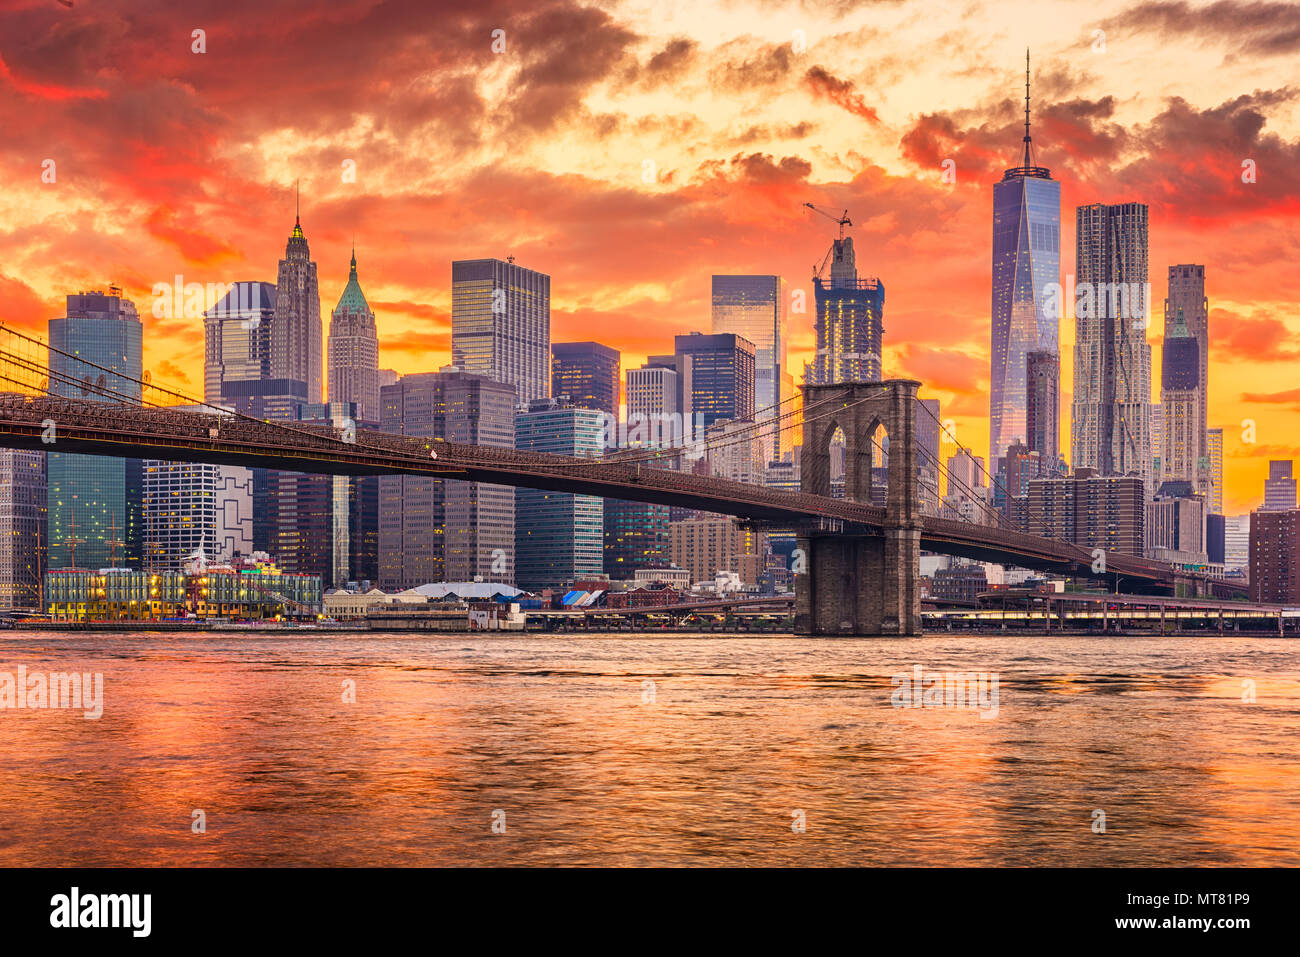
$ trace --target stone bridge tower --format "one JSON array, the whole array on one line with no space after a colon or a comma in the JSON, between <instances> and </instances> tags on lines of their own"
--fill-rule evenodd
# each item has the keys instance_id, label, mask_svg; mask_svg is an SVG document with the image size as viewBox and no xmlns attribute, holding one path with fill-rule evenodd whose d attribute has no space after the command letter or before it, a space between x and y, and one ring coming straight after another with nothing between
<instances>
[{"instance_id":1,"label":"stone bridge tower","mask_svg":"<svg viewBox=\"0 0 1300 957\"><path fill-rule=\"evenodd\" d=\"M861 636L921 635L919 573L921 518L915 431L919 381L896 379L879 382L805 386L801 486L803 493L831 495L831 440L837 428L843 432L845 497L852 501L871 504L873 454L882 426L889 439L885 522L881 530L856 529L833 521L811 523L798 530L798 554L806 563L796 578L795 632L799 634Z\"/></svg>"}]
</instances>

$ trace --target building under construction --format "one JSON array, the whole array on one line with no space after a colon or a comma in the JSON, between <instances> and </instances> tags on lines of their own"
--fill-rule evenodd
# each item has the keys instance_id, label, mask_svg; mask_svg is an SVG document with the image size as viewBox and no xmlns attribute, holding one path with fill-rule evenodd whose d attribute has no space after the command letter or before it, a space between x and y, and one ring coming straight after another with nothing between
<instances>
[{"instance_id":1,"label":"building under construction","mask_svg":"<svg viewBox=\"0 0 1300 957\"><path fill-rule=\"evenodd\" d=\"M884 285L876 278L859 278L852 238L844 236L844 227L852 224L846 210L838 217L808 202L807 207L837 222L840 227L839 234L821 264L814 269L816 356L808 371L806 384L819 385L849 382L876 382L882 379L881 355L883 332ZM830 267L829 279L824 277L828 263Z\"/></svg>"}]
</instances>

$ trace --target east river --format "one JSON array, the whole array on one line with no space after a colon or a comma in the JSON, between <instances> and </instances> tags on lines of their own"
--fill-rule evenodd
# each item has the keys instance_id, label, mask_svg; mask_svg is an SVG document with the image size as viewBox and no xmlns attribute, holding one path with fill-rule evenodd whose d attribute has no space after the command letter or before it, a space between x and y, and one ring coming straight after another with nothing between
<instances>
[{"instance_id":1,"label":"east river","mask_svg":"<svg viewBox=\"0 0 1300 957\"><path fill-rule=\"evenodd\" d=\"M0 683L19 674L102 674L102 716L88 720L79 708L17 707L0 697L0 865L1300 865L1300 640L1271 638L1081 638L939 635L910 640L815 640L786 637L374 635L66 635L0 632ZM996 682L996 707L895 706L916 665L925 673L979 673Z\"/></svg>"}]
</instances>

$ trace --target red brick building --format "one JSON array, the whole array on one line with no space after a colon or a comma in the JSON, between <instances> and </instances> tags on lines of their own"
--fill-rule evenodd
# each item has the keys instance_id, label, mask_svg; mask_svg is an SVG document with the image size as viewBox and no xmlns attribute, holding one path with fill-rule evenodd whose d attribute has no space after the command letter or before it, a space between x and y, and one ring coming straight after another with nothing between
<instances>
[{"instance_id":1,"label":"red brick building","mask_svg":"<svg viewBox=\"0 0 1300 957\"><path fill-rule=\"evenodd\" d=\"M1300 604L1300 509L1288 509L1279 511L1254 511L1250 517L1249 560L1249 579L1250 597L1252 601Z\"/></svg>"}]
</instances>

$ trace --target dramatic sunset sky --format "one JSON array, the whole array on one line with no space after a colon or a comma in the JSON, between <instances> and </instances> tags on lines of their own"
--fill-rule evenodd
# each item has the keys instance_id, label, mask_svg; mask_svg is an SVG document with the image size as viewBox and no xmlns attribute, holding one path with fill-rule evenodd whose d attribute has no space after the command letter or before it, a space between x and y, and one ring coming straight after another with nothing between
<instances>
[{"instance_id":1,"label":"dramatic sunset sky","mask_svg":"<svg viewBox=\"0 0 1300 957\"><path fill-rule=\"evenodd\" d=\"M290 0L173 2L2 0L0 21L0 318L43 334L68 292L120 284L146 321L145 364L156 382L202 394L202 321L151 317L152 287L181 273L186 282L272 281L294 218L294 179L302 179L302 223L319 270L324 325L344 286L353 235L363 289L378 315L382 365L406 372L433 370L449 360L450 261L505 255L552 276L552 339L598 339L622 349L625 368L669 347L673 333L708 329L711 273L777 273L804 290L836 227L800 206L804 200L850 210L860 269L885 282L885 375L918 377L975 451L987 448L991 185L1019 157L1025 47L1032 48L1037 158L1062 182L1062 274L1074 272L1074 208L1083 202L1148 202L1156 382L1167 265L1204 262L1211 305L1211 424L1225 427L1228 512L1256 506L1269 457L1300 457L1300 5L1279 2L1111 0L1012 2L667 2ZM797 376L813 345L811 314L791 316L791 367ZM1063 446L1067 449L1073 323L1062 323ZM1241 182L1245 159L1255 161L1257 183ZM194 30L205 30L206 53L192 52ZM1254 444L1241 439L1245 419L1257 422ZM947 158L956 161L956 183L941 179ZM494 30L504 30L504 52L493 52Z\"/></svg>"}]
</instances>

